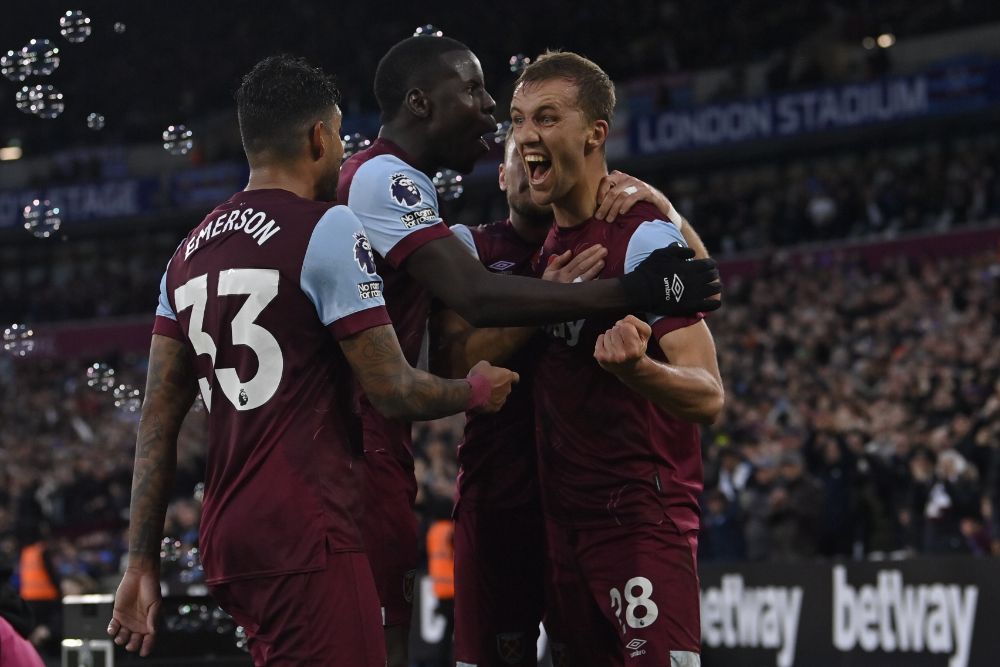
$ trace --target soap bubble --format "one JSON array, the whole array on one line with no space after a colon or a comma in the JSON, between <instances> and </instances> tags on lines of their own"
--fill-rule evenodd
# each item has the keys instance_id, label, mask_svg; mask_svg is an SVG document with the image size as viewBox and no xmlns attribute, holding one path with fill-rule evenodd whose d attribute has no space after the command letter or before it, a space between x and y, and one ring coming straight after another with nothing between
<instances>
[{"instance_id":1,"label":"soap bubble","mask_svg":"<svg viewBox=\"0 0 1000 667\"><path fill-rule=\"evenodd\" d=\"M344 135L343 139L344 147L344 152L343 159L346 160L354 154L371 146L372 141L360 133L354 133L349 135Z\"/></svg>"},{"instance_id":2,"label":"soap bubble","mask_svg":"<svg viewBox=\"0 0 1000 667\"><path fill-rule=\"evenodd\" d=\"M126 24L122 22L115 22L113 28L114 32L117 34L123 34L126 30Z\"/></svg>"},{"instance_id":3,"label":"soap bubble","mask_svg":"<svg viewBox=\"0 0 1000 667\"><path fill-rule=\"evenodd\" d=\"M193 147L193 132L183 125L170 125L162 134L163 146L171 155L186 155Z\"/></svg>"},{"instance_id":4,"label":"soap bubble","mask_svg":"<svg viewBox=\"0 0 1000 667\"><path fill-rule=\"evenodd\" d=\"M438 193L440 199L444 201L452 201L457 199L464 193L463 176L455 170L446 169L438 171L432 179Z\"/></svg>"},{"instance_id":5,"label":"soap bubble","mask_svg":"<svg viewBox=\"0 0 1000 667\"><path fill-rule=\"evenodd\" d=\"M94 131L100 131L106 126L106 119L102 114L96 113L90 113L86 120L88 128Z\"/></svg>"},{"instance_id":6,"label":"soap bubble","mask_svg":"<svg viewBox=\"0 0 1000 667\"><path fill-rule=\"evenodd\" d=\"M107 364L100 362L95 362L88 367L86 371L86 383L89 388L99 392L104 393L111 391L116 386L116 370Z\"/></svg>"},{"instance_id":7,"label":"soap bubble","mask_svg":"<svg viewBox=\"0 0 1000 667\"><path fill-rule=\"evenodd\" d=\"M27 45L21 49L21 55L23 66L29 70L31 74L42 76L51 75L60 64L59 49L49 39L31 39Z\"/></svg>"},{"instance_id":8,"label":"soap bubble","mask_svg":"<svg viewBox=\"0 0 1000 667\"><path fill-rule=\"evenodd\" d=\"M21 82L31 74L30 68L25 64L21 52L9 50L4 56L0 57L0 73L12 82Z\"/></svg>"},{"instance_id":9,"label":"soap bubble","mask_svg":"<svg viewBox=\"0 0 1000 667\"><path fill-rule=\"evenodd\" d=\"M23 208L24 228L37 238L49 238L61 228L61 209L57 206L53 206L49 200L43 200L35 199Z\"/></svg>"},{"instance_id":10,"label":"soap bubble","mask_svg":"<svg viewBox=\"0 0 1000 667\"><path fill-rule=\"evenodd\" d=\"M414 36L426 36L443 37L443 32L437 29L431 24L426 24L415 29Z\"/></svg>"},{"instance_id":11,"label":"soap bubble","mask_svg":"<svg viewBox=\"0 0 1000 667\"><path fill-rule=\"evenodd\" d=\"M511 123L509 120L497 123L497 128L494 134L494 142L498 144L504 144L511 127Z\"/></svg>"},{"instance_id":12,"label":"soap bubble","mask_svg":"<svg viewBox=\"0 0 1000 667\"><path fill-rule=\"evenodd\" d=\"M3 332L3 351L16 357L27 357L34 349L35 345L33 329L27 325L22 323L15 323L6 327Z\"/></svg>"},{"instance_id":13,"label":"soap bubble","mask_svg":"<svg viewBox=\"0 0 1000 667\"><path fill-rule=\"evenodd\" d=\"M29 107L29 112L41 118L50 120L58 117L64 111L65 105L63 101L63 94L50 84L38 85L31 88L28 93Z\"/></svg>"},{"instance_id":14,"label":"soap bubble","mask_svg":"<svg viewBox=\"0 0 1000 667\"><path fill-rule=\"evenodd\" d=\"M531 58L526 56L523 54L517 54L510 57L509 62L510 72L518 74L525 69L525 67L531 63Z\"/></svg>"},{"instance_id":15,"label":"soap bubble","mask_svg":"<svg viewBox=\"0 0 1000 667\"><path fill-rule=\"evenodd\" d=\"M65 39L72 43L82 43L92 34L91 19L79 10L68 10L60 20L60 32Z\"/></svg>"}]
</instances>

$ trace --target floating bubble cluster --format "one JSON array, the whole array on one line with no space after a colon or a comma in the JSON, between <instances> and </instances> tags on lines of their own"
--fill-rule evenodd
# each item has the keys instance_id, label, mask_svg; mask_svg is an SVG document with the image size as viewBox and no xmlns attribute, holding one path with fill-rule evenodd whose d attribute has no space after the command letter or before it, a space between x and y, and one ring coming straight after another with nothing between
<instances>
[{"instance_id":1,"label":"floating bubble cluster","mask_svg":"<svg viewBox=\"0 0 1000 667\"><path fill-rule=\"evenodd\" d=\"M0 73L9 80L15 82L20 82L27 78L30 74L30 70L25 64L21 52L17 51L7 51L7 53L0 58Z\"/></svg>"},{"instance_id":2,"label":"floating bubble cluster","mask_svg":"<svg viewBox=\"0 0 1000 667\"><path fill-rule=\"evenodd\" d=\"M35 345L33 329L25 324L21 323L14 323L5 328L3 334L3 351L16 357L27 357L34 349Z\"/></svg>"},{"instance_id":3,"label":"floating bubble cluster","mask_svg":"<svg viewBox=\"0 0 1000 667\"><path fill-rule=\"evenodd\" d=\"M86 120L88 128L94 131L100 131L106 126L106 119L102 114L96 113L90 113Z\"/></svg>"},{"instance_id":4,"label":"floating bubble cluster","mask_svg":"<svg viewBox=\"0 0 1000 667\"><path fill-rule=\"evenodd\" d=\"M510 120L497 123L497 128L494 134L494 142L498 144L504 144L511 127Z\"/></svg>"},{"instance_id":5,"label":"floating bubble cluster","mask_svg":"<svg viewBox=\"0 0 1000 667\"><path fill-rule=\"evenodd\" d=\"M49 39L31 39L27 45L22 48L21 53L22 66L31 74L39 76L47 76L53 73L60 63L59 49Z\"/></svg>"},{"instance_id":6,"label":"floating bubble cluster","mask_svg":"<svg viewBox=\"0 0 1000 667\"><path fill-rule=\"evenodd\" d=\"M68 10L60 20L60 33L66 40L72 43L82 43L92 34L91 19L79 10Z\"/></svg>"},{"instance_id":7,"label":"floating bubble cluster","mask_svg":"<svg viewBox=\"0 0 1000 667\"><path fill-rule=\"evenodd\" d=\"M114 406L126 412L131 413L138 412L141 408L142 402L141 391L138 389L126 384L118 384L112 391L112 395L114 399Z\"/></svg>"},{"instance_id":8,"label":"floating bubble cluster","mask_svg":"<svg viewBox=\"0 0 1000 667\"><path fill-rule=\"evenodd\" d=\"M452 201L458 199L464 193L463 176L454 170L444 169L436 173L432 180L436 188L439 198L444 201Z\"/></svg>"},{"instance_id":9,"label":"floating bubble cluster","mask_svg":"<svg viewBox=\"0 0 1000 667\"><path fill-rule=\"evenodd\" d=\"M531 59L523 54L517 54L510 57L509 62L510 71L513 73L519 74L525 67L531 63Z\"/></svg>"},{"instance_id":10,"label":"floating bubble cluster","mask_svg":"<svg viewBox=\"0 0 1000 667\"><path fill-rule=\"evenodd\" d=\"M112 390L116 384L116 370L104 362L96 362L87 367L85 374L86 378L86 383L89 388L102 393L106 393Z\"/></svg>"},{"instance_id":11,"label":"floating bubble cluster","mask_svg":"<svg viewBox=\"0 0 1000 667\"><path fill-rule=\"evenodd\" d=\"M360 133L354 133L349 135L344 135L343 139L344 147L344 152L343 159L346 160L354 154L371 146L372 141Z\"/></svg>"},{"instance_id":12,"label":"floating bubble cluster","mask_svg":"<svg viewBox=\"0 0 1000 667\"><path fill-rule=\"evenodd\" d=\"M35 199L23 208L24 228L37 238L49 238L61 228L61 209L57 206L53 206L50 201Z\"/></svg>"},{"instance_id":13,"label":"floating bubble cluster","mask_svg":"<svg viewBox=\"0 0 1000 667\"><path fill-rule=\"evenodd\" d=\"M63 94L50 84L40 84L30 88L26 87L22 88L18 95L18 109L33 114L41 118L50 120L58 117L64 110ZM27 91L27 111L21 107L21 94Z\"/></svg>"},{"instance_id":14,"label":"floating bubble cluster","mask_svg":"<svg viewBox=\"0 0 1000 667\"><path fill-rule=\"evenodd\" d=\"M173 155L186 155L193 147L193 132L184 125L170 125L162 134L163 146L166 151Z\"/></svg>"},{"instance_id":15,"label":"floating bubble cluster","mask_svg":"<svg viewBox=\"0 0 1000 667\"><path fill-rule=\"evenodd\" d=\"M126 30L126 24L121 22L115 22L113 28L114 32L117 34L123 34Z\"/></svg>"},{"instance_id":16,"label":"floating bubble cluster","mask_svg":"<svg viewBox=\"0 0 1000 667\"><path fill-rule=\"evenodd\" d=\"M443 35L443 31L436 29L432 24L426 24L415 29L414 36L427 36L442 37Z\"/></svg>"}]
</instances>

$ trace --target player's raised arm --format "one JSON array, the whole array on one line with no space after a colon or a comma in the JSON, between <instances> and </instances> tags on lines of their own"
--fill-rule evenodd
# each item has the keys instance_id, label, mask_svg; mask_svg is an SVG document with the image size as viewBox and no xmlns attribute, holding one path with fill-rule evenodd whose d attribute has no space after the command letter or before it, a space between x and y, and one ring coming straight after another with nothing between
<instances>
[{"instance_id":1,"label":"player's raised arm","mask_svg":"<svg viewBox=\"0 0 1000 667\"><path fill-rule=\"evenodd\" d=\"M112 618L107 630L117 644L145 656L153 649L156 621L161 603L160 590L160 544L167 506L176 468L177 437L182 423L194 399L197 385L190 355L182 342L163 335L154 335L152 339L145 396L138 430L130 512L128 566L116 594Z\"/></svg>"},{"instance_id":2,"label":"player's raised arm","mask_svg":"<svg viewBox=\"0 0 1000 667\"><path fill-rule=\"evenodd\" d=\"M369 399L382 414L391 418L414 420L429 420L468 410L496 411L501 408L513 384L519 380L517 373L493 366L484 361L473 366L464 380L447 380L411 367L404 357L394 331L389 324L368 329L339 342L341 347Z\"/></svg>"},{"instance_id":3,"label":"player's raised arm","mask_svg":"<svg viewBox=\"0 0 1000 667\"><path fill-rule=\"evenodd\" d=\"M430 291L475 326L538 324L639 310L661 314L678 315L714 310L721 304L711 298L721 292L714 260L692 260L694 253L685 248L667 248L653 254L633 272L621 279L595 281L579 284L561 284L525 278L492 274L466 252L454 237L445 237L425 244L411 254L404 268ZM686 287L678 300L663 286L676 276Z\"/></svg>"},{"instance_id":4,"label":"player's raised arm","mask_svg":"<svg viewBox=\"0 0 1000 667\"><path fill-rule=\"evenodd\" d=\"M363 222L373 248L394 266L401 267L439 299L476 327L552 323L596 315L619 314L637 310L669 315L687 314L718 309L720 301L711 298L721 292L715 261L708 259L690 261L695 254L685 248L665 248L652 254L624 278L568 285L542 282L533 278L500 275L489 272L444 225L438 212L436 192L428 176L391 155L362 164L352 178L348 204ZM676 276L684 285L684 291L665 290L665 279L671 284Z\"/></svg>"},{"instance_id":5,"label":"player's raised arm","mask_svg":"<svg viewBox=\"0 0 1000 667\"><path fill-rule=\"evenodd\" d=\"M431 370L450 377L461 377L478 361L484 359L494 363L504 363L509 357L526 344L537 332L536 327L503 327L475 328L454 311L449 309L441 309L430 318L430 352ZM553 256L543 275L544 280L565 283L590 280L598 275L604 266L607 249L595 244L574 257L568 252L561 256Z\"/></svg>"}]
</instances>

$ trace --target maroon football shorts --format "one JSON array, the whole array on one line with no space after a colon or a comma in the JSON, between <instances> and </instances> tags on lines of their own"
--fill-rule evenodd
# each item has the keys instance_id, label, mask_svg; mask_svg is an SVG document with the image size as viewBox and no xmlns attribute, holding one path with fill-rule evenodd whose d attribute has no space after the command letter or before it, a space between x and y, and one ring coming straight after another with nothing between
<instances>
[{"instance_id":1,"label":"maroon football shorts","mask_svg":"<svg viewBox=\"0 0 1000 667\"><path fill-rule=\"evenodd\" d=\"M590 664L596 665L658 667L697 667L700 663L700 598L696 564L697 550L697 530L679 534L672 524L619 526L593 529L573 529L547 520L547 536L551 575L547 578L546 597L547 606L546 629L550 638L555 667Z\"/></svg>"},{"instance_id":2,"label":"maroon football shorts","mask_svg":"<svg viewBox=\"0 0 1000 667\"><path fill-rule=\"evenodd\" d=\"M287 667L307 665L324 666L333 664L346 667L384 667L386 658L378 597L366 555L360 552L337 552L328 554L325 568L317 571L252 579L242 579L209 587L211 594L247 633L250 651L255 667Z\"/></svg>"},{"instance_id":3,"label":"maroon football shorts","mask_svg":"<svg viewBox=\"0 0 1000 667\"><path fill-rule=\"evenodd\" d=\"M536 666L536 645L544 610L545 550L544 519L538 504L508 509L487 509L460 503L456 517L455 538L455 626L454 653L457 663L479 667Z\"/></svg>"},{"instance_id":4,"label":"maroon football shorts","mask_svg":"<svg viewBox=\"0 0 1000 667\"><path fill-rule=\"evenodd\" d=\"M386 451L368 451L364 458L363 505L360 526L382 608L383 622L385 626L406 625L411 623L414 586L419 557L418 546L419 534L414 508L416 485L412 464L405 465Z\"/></svg>"}]
</instances>

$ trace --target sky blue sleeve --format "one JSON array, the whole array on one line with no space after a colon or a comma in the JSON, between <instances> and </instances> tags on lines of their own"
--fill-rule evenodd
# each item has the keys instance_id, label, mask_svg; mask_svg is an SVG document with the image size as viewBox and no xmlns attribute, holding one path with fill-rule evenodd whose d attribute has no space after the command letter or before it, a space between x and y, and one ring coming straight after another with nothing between
<instances>
[{"instance_id":1,"label":"sky blue sleeve","mask_svg":"<svg viewBox=\"0 0 1000 667\"><path fill-rule=\"evenodd\" d=\"M165 269L160 282L160 291L158 303L156 310L156 316L164 317L172 320L177 321L177 316L170 304L167 293L167 272Z\"/></svg>"},{"instance_id":2,"label":"sky blue sleeve","mask_svg":"<svg viewBox=\"0 0 1000 667\"><path fill-rule=\"evenodd\" d=\"M386 154L374 157L359 167L352 180L347 204L361 221L375 251L389 260L392 250L400 245L405 246L405 239L443 221L440 216L436 190L430 178L395 156Z\"/></svg>"},{"instance_id":3,"label":"sky blue sleeve","mask_svg":"<svg viewBox=\"0 0 1000 667\"><path fill-rule=\"evenodd\" d=\"M304 256L300 284L302 290L315 306L319 317L324 325L329 325L347 316L369 309L383 306L382 281L377 272L368 239L358 218L346 206L336 206L329 209L315 226Z\"/></svg>"},{"instance_id":4,"label":"sky blue sleeve","mask_svg":"<svg viewBox=\"0 0 1000 667\"><path fill-rule=\"evenodd\" d=\"M626 251L624 267L625 272L628 273L632 271L655 250L667 247L676 242L687 248L687 244L678 228L670 222L661 220L651 220L643 223L636 229L629 241ZM662 317L647 313L646 320L651 325Z\"/></svg>"}]
</instances>

